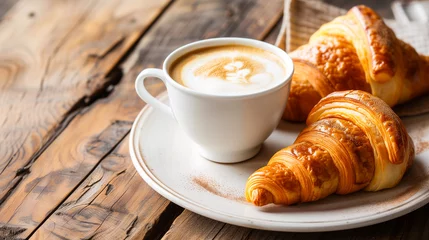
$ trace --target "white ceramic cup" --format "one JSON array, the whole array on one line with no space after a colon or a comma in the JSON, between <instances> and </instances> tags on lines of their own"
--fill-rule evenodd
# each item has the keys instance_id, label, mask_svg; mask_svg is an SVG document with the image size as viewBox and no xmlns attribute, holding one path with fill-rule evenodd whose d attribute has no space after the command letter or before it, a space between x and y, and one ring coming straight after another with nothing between
<instances>
[{"instance_id":1,"label":"white ceramic cup","mask_svg":"<svg viewBox=\"0 0 429 240\"><path fill-rule=\"evenodd\" d=\"M235 163L251 158L259 152L262 144L278 125L285 107L289 93L291 80L294 68L291 58L282 50L270 44L256 40L241 38L218 38L194 42L181 47L169 54L163 64L163 70L151 68L143 70L138 76L135 83L136 90L141 99L178 121L180 127L198 146L200 155L210 160L225 163ZM286 68L286 73L283 79L279 80L277 85L265 90L254 93L234 96L216 95L199 92L184 86L172 79L168 71L172 63L181 56L191 51L202 48L223 45L244 45L259 48L273 53L282 59ZM171 108L153 97L145 88L144 82L147 77L156 77L163 81L166 86Z\"/></svg>"}]
</instances>

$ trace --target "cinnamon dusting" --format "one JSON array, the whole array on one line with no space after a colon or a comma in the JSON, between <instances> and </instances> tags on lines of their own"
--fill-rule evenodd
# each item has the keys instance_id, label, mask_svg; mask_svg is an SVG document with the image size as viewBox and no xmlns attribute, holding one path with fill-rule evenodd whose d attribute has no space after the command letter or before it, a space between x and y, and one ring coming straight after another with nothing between
<instances>
[{"instance_id":1,"label":"cinnamon dusting","mask_svg":"<svg viewBox=\"0 0 429 240\"><path fill-rule=\"evenodd\" d=\"M419 154L427 150L429 150L429 141L422 141L422 139L418 139L420 140L415 144L416 150L416 154Z\"/></svg>"},{"instance_id":2,"label":"cinnamon dusting","mask_svg":"<svg viewBox=\"0 0 429 240\"><path fill-rule=\"evenodd\" d=\"M426 151L429 150L429 141L424 139L427 129L429 129L429 125L426 119L422 122L415 122L412 124L416 127L409 131L410 135L411 136L414 143L415 149L415 154L417 155Z\"/></svg>"},{"instance_id":3,"label":"cinnamon dusting","mask_svg":"<svg viewBox=\"0 0 429 240\"><path fill-rule=\"evenodd\" d=\"M405 202L412 197L420 190L424 188L427 188L428 186L427 176L422 176L424 177L419 177L412 180L414 184L406 189L406 190L402 192L394 198L388 200L378 204L377 205L383 204L381 205L385 206L397 206L400 204Z\"/></svg>"},{"instance_id":4,"label":"cinnamon dusting","mask_svg":"<svg viewBox=\"0 0 429 240\"><path fill-rule=\"evenodd\" d=\"M193 178L192 176L192 181L197 185L209 192L213 194L227 199L236 201L241 202L246 202L245 198L241 196L237 196L231 192L228 192L224 190L222 190L221 186L215 181L206 177L202 176L194 176Z\"/></svg>"}]
</instances>

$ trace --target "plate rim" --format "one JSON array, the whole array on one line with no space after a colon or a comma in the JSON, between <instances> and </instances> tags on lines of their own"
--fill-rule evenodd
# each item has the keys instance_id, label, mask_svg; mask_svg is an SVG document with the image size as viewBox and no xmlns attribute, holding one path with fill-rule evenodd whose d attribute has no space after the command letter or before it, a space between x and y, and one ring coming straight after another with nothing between
<instances>
[{"instance_id":1,"label":"plate rim","mask_svg":"<svg viewBox=\"0 0 429 240\"><path fill-rule=\"evenodd\" d=\"M148 117L155 109L147 104L140 112L133 123L130 134L129 143L129 150L132 162L138 173L149 186L158 193L170 201L190 211L209 218L226 223L255 229L288 232L322 232L351 229L367 226L383 222L402 216L415 210L429 203L429 189L416 198L408 202L402 203L394 206L385 211L379 212L366 216L350 219L331 221L297 222L285 221L278 221L250 218L228 214L224 212L219 211L208 208L185 197L163 183L156 177L146 165L143 157L138 149L139 140L135 140L138 133L137 129L139 125L144 124L144 119ZM166 91L158 96L158 98L168 98Z\"/></svg>"}]
</instances>

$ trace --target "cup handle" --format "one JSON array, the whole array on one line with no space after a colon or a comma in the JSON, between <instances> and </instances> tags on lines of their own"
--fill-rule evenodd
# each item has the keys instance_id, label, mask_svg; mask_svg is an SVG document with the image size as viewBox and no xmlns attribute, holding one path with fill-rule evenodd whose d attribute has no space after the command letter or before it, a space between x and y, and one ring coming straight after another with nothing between
<instances>
[{"instance_id":1,"label":"cup handle","mask_svg":"<svg viewBox=\"0 0 429 240\"><path fill-rule=\"evenodd\" d=\"M160 79L166 86L166 80L163 71L160 69L153 68L149 68L144 70L137 76L135 83L135 88L138 95L142 100L154 107L160 110L170 116L174 119L174 117L171 108L154 97L148 92L144 84L145 79L148 77L154 77Z\"/></svg>"}]
</instances>

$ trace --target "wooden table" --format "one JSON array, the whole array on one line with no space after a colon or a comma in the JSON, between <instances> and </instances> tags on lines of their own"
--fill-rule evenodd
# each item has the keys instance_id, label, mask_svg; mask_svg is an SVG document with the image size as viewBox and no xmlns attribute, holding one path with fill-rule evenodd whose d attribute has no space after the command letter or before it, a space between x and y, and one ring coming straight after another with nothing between
<instances>
[{"instance_id":1,"label":"wooden table","mask_svg":"<svg viewBox=\"0 0 429 240\"><path fill-rule=\"evenodd\" d=\"M141 70L148 67L159 67L168 53L186 43L205 38L228 36L250 37L273 43L280 28L283 0L175 0L73 0L1 0L0 5L0 140L0 239L32 238L37 239L160 239L312 239L316 238L331 239L391 239L429 239L429 205L400 218L373 226L345 231L318 233L285 233L254 230L222 223L197 215L170 202L152 190L136 172L130 160L128 150L128 135L134 119L144 105L134 92L134 79ZM386 17L390 16L389 1L361 1L376 8ZM164 91L164 85L154 80L149 83L152 95ZM328 1L348 8L357 1L333 1Z\"/></svg>"}]
</instances>

